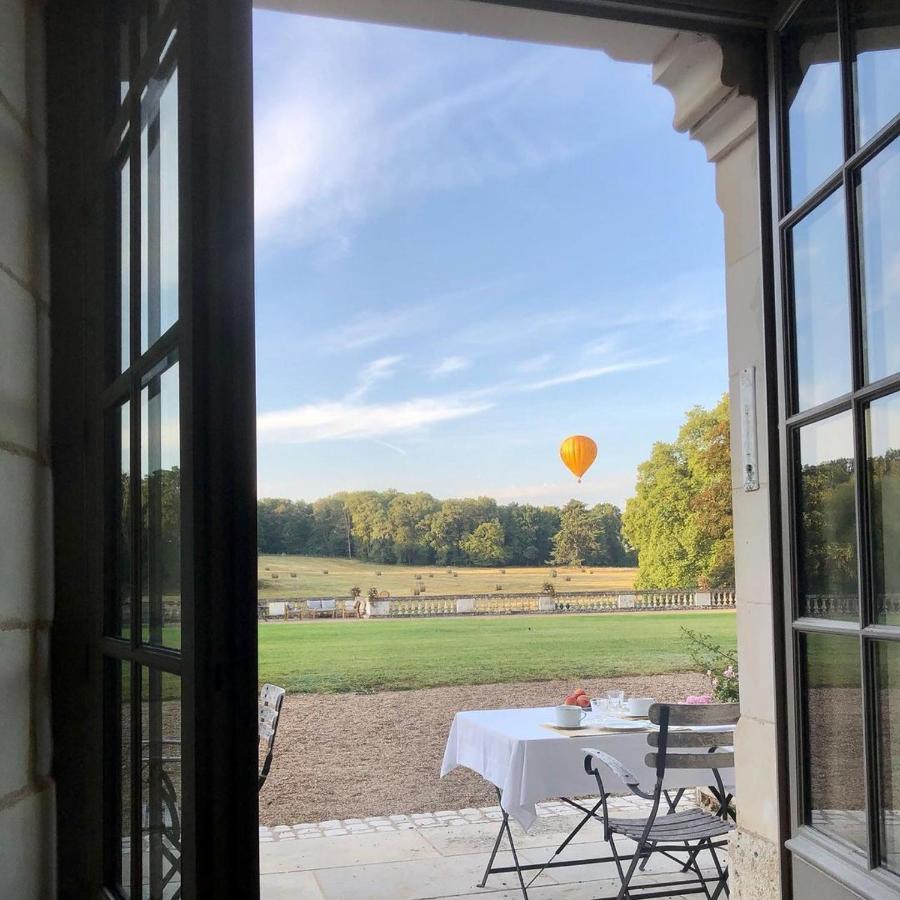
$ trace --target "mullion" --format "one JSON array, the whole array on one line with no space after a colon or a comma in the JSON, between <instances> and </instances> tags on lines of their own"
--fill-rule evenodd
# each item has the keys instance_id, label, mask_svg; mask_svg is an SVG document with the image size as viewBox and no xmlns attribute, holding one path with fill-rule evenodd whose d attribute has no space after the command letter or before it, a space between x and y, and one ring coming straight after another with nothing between
<instances>
[{"instance_id":1,"label":"mullion","mask_svg":"<svg viewBox=\"0 0 900 900\"><path fill-rule=\"evenodd\" d=\"M131 57L129 91L126 99L129 121L127 141L130 160L130 351L129 366L139 356L140 332L141 234L140 118L139 93L136 89L135 78L140 58L140 24L135 5L131 0ZM142 519L141 496L141 414L139 386L132 377L130 387L130 454L131 562L132 594L131 601L130 646L135 649L139 643L142 587L141 580L141 539ZM142 865L142 795L140 666L130 660L131 686L130 698L131 752L131 898L141 897Z\"/></svg>"},{"instance_id":2,"label":"mullion","mask_svg":"<svg viewBox=\"0 0 900 900\"><path fill-rule=\"evenodd\" d=\"M165 59L160 60L160 55L165 48L171 32L175 27L178 16L176 9L179 5L175 0L170 0L165 12L153 28L147 51L132 68L128 93L108 131L104 143L105 154L108 158L114 153L127 120L130 116L127 110L135 98L139 98L149 84L150 80L161 64L165 65L168 59L168 53Z\"/></svg>"},{"instance_id":3,"label":"mullion","mask_svg":"<svg viewBox=\"0 0 900 900\"><path fill-rule=\"evenodd\" d=\"M786 229L797 223L832 194L841 186L843 178L843 165L833 172L819 185L792 207L786 194L785 199L785 211L779 222L781 227ZM789 179L787 171L785 177Z\"/></svg>"},{"instance_id":4,"label":"mullion","mask_svg":"<svg viewBox=\"0 0 900 900\"><path fill-rule=\"evenodd\" d=\"M805 410L788 416L785 423L786 427L793 429L798 429L804 425L811 424L827 419L842 412L846 412L852 408L853 394L848 393Z\"/></svg>"},{"instance_id":5,"label":"mullion","mask_svg":"<svg viewBox=\"0 0 900 900\"><path fill-rule=\"evenodd\" d=\"M133 661L150 668L155 668L182 678L183 674L182 658L179 651L167 648L142 645L133 649L128 642L120 638L104 637L101 642L104 655L124 661Z\"/></svg>"},{"instance_id":6,"label":"mullion","mask_svg":"<svg viewBox=\"0 0 900 900\"><path fill-rule=\"evenodd\" d=\"M857 170L869 162L900 135L900 112L864 144L859 148L847 162L847 166Z\"/></svg>"}]
</instances>

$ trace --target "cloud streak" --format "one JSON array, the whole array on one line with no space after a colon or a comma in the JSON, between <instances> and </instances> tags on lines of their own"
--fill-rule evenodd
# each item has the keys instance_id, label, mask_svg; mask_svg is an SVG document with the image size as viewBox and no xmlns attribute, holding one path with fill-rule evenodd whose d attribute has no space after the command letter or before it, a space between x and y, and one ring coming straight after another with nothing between
<instances>
[{"instance_id":1,"label":"cloud streak","mask_svg":"<svg viewBox=\"0 0 900 900\"><path fill-rule=\"evenodd\" d=\"M669 360L663 357L659 358L642 359L612 363L606 365L580 369L522 386L523 391L537 391L562 385L599 378L610 374L647 368L665 363Z\"/></svg>"},{"instance_id":2,"label":"cloud streak","mask_svg":"<svg viewBox=\"0 0 900 900\"><path fill-rule=\"evenodd\" d=\"M279 443L300 443L332 439L378 438L415 431L430 425L475 415L491 408L492 403L468 400L462 397L449 396L442 398L425 397L396 402L367 404L348 400L299 406L293 409L264 413L258 417L257 426L261 438Z\"/></svg>"},{"instance_id":3,"label":"cloud streak","mask_svg":"<svg viewBox=\"0 0 900 900\"><path fill-rule=\"evenodd\" d=\"M461 356L447 356L432 370L432 375L438 377L445 376L460 371L469 367L471 363L469 359Z\"/></svg>"}]
</instances>

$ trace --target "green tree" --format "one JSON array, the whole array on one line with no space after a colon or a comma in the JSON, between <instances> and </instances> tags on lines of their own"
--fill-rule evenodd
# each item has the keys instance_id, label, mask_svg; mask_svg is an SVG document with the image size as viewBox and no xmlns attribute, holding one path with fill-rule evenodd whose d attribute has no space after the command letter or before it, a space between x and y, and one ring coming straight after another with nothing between
<instances>
[{"instance_id":1,"label":"green tree","mask_svg":"<svg viewBox=\"0 0 900 900\"><path fill-rule=\"evenodd\" d=\"M639 569L636 588L688 587L707 581L714 586L732 584L734 579L733 527L731 501L730 442L728 395L724 396L710 411L697 406L689 410L674 443L655 443L649 459L639 466L636 495L627 502L623 520L623 536L637 552Z\"/></svg>"},{"instance_id":2,"label":"green tree","mask_svg":"<svg viewBox=\"0 0 900 900\"><path fill-rule=\"evenodd\" d=\"M504 540L505 536L503 527L497 519L479 524L472 533L463 538L460 542L460 547L466 555L469 561L476 566L487 566L499 564L504 561Z\"/></svg>"},{"instance_id":3,"label":"green tree","mask_svg":"<svg viewBox=\"0 0 900 900\"><path fill-rule=\"evenodd\" d=\"M560 527L553 539L553 547L550 561L555 565L566 566L577 566L589 559L597 558L600 547L600 529L597 518L591 514L584 503L573 499L569 501L560 513Z\"/></svg>"}]
</instances>

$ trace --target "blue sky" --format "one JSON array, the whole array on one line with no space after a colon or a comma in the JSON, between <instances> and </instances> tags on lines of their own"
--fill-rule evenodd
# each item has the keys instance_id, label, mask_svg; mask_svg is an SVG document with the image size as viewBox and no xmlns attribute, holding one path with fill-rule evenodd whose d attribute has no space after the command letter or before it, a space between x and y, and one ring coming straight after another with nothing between
<instances>
[{"instance_id":1,"label":"blue sky","mask_svg":"<svg viewBox=\"0 0 900 900\"><path fill-rule=\"evenodd\" d=\"M256 266L259 494L311 500L344 489L426 490L438 497L485 495L526 502L611 501L621 505L634 489L636 469L656 439L672 439L687 407L713 404L727 387L722 220L714 196L714 171L701 146L672 130L672 98L651 83L649 68L613 62L598 52L255 11ZM589 433L599 444L598 460L579 486L559 462L558 444L570 433Z\"/></svg>"}]
</instances>

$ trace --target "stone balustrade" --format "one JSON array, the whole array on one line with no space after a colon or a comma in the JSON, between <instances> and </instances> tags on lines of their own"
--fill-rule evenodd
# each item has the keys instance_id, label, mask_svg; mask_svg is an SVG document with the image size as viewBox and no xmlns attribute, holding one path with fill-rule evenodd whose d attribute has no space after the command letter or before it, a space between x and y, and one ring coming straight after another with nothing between
<instances>
[{"instance_id":1,"label":"stone balustrade","mask_svg":"<svg viewBox=\"0 0 900 900\"><path fill-rule=\"evenodd\" d=\"M440 595L409 597L385 597L364 600L364 617L369 618L403 618L444 616L528 614L601 613L623 611L668 611L710 609L733 609L736 605L735 589L721 588L707 591L692 589L651 590L626 592L609 591L559 592L555 594L499 592L466 596ZM279 600L278 603L291 603L303 611L306 599L333 599L329 598L306 598L290 600ZM267 605L263 600L260 605Z\"/></svg>"},{"instance_id":2,"label":"stone balustrade","mask_svg":"<svg viewBox=\"0 0 900 900\"><path fill-rule=\"evenodd\" d=\"M560 592L553 596L537 593L526 594L501 592L463 597L450 595L386 598L366 601L366 618L400 618L457 615L551 614L566 613L598 613L628 610L635 611L666 611L734 608L736 604L734 589L718 589L705 592L690 589L682 590L615 592Z\"/></svg>"}]
</instances>

